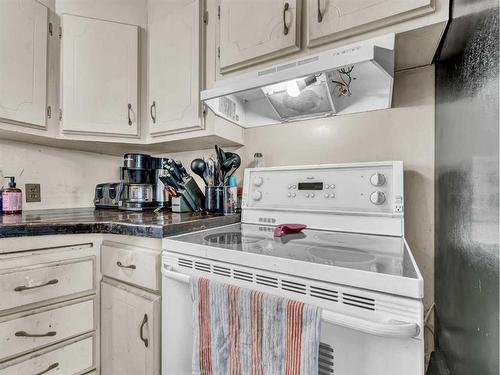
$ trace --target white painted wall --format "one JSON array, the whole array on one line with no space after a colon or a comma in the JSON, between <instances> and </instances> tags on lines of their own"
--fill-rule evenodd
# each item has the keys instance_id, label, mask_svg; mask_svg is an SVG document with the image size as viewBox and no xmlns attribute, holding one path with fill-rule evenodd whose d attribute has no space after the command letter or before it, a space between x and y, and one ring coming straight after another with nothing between
<instances>
[{"instance_id":1,"label":"white painted wall","mask_svg":"<svg viewBox=\"0 0 500 375\"><path fill-rule=\"evenodd\" d=\"M80 207L89 207L93 205L94 188L98 182L119 181L119 167L124 159L120 157L48 147L11 141L0 140L0 169L5 176L16 176L17 187L23 189L23 210ZM41 203L25 203L24 183L41 183Z\"/></svg>"}]
</instances>

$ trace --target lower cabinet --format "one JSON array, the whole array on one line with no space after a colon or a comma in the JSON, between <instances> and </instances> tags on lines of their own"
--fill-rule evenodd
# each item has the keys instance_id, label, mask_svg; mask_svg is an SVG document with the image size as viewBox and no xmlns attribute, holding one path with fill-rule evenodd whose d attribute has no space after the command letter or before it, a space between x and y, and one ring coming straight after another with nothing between
<instances>
[{"instance_id":1,"label":"lower cabinet","mask_svg":"<svg viewBox=\"0 0 500 375\"><path fill-rule=\"evenodd\" d=\"M132 286L109 279L104 279L101 283L101 374L106 375L118 374L123 375L135 375L139 374L160 375L160 349L161 335L160 296Z\"/></svg>"},{"instance_id":2,"label":"lower cabinet","mask_svg":"<svg viewBox=\"0 0 500 375\"><path fill-rule=\"evenodd\" d=\"M34 356L24 361L19 361L0 370L1 375L38 374L46 374L57 373L71 375L76 374L80 374L87 371L95 366L94 354L95 348L95 343L96 337L92 335L57 348Z\"/></svg>"}]
</instances>

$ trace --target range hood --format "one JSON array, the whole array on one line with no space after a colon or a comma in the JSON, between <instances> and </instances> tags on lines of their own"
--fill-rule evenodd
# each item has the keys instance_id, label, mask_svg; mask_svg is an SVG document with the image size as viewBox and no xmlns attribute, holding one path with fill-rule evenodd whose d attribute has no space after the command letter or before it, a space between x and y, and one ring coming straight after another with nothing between
<instances>
[{"instance_id":1,"label":"range hood","mask_svg":"<svg viewBox=\"0 0 500 375\"><path fill-rule=\"evenodd\" d=\"M201 92L201 100L218 116L246 128L300 120L391 108L394 68L394 54L395 34L383 36L315 54L302 57L296 60L242 74L216 82L213 88Z\"/></svg>"}]
</instances>

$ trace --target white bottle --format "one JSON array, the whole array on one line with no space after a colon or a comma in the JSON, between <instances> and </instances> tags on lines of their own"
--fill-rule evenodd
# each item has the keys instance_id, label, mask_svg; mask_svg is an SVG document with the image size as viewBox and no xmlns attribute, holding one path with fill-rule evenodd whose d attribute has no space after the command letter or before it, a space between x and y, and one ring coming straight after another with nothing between
<instances>
[{"instance_id":1,"label":"white bottle","mask_svg":"<svg viewBox=\"0 0 500 375\"><path fill-rule=\"evenodd\" d=\"M255 153L254 156L254 158L250 165L250 168L260 168L265 167L265 162L262 153Z\"/></svg>"}]
</instances>

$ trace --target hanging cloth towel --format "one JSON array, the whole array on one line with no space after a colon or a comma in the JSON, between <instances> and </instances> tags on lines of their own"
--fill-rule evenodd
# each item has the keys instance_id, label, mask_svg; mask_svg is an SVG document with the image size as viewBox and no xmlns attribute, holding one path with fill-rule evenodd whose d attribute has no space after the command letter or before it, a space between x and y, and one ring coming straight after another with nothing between
<instances>
[{"instance_id":1,"label":"hanging cloth towel","mask_svg":"<svg viewBox=\"0 0 500 375\"><path fill-rule=\"evenodd\" d=\"M320 338L321 309L315 306L231 285L224 284L203 278L191 277L191 286L193 305L193 342L192 371L193 375L317 375Z\"/></svg>"}]
</instances>

